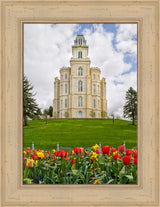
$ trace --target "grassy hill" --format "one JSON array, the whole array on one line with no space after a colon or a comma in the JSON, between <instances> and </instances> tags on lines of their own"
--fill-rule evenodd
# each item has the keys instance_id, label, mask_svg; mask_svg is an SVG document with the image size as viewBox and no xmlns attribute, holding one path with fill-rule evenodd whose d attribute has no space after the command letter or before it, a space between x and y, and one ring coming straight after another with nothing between
<instances>
[{"instance_id":1,"label":"grassy hill","mask_svg":"<svg viewBox=\"0 0 160 207\"><path fill-rule=\"evenodd\" d=\"M137 146L137 127L132 125L131 126L131 122L122 120L115 120L115 125L112 124L112 120L82 119L50 119L47 125L45 124L45 120L40 120L28 121L28 126L24 128L24 147L31 146L33 141L35 145L35 149L42 149L47 150L56 149L57 141L62 149L67 147L72 148L76 146L85 148L90 147L96 144L108 145L117 147L125 142L127 148L132 148Z\"/></svg>"}]
</instances>

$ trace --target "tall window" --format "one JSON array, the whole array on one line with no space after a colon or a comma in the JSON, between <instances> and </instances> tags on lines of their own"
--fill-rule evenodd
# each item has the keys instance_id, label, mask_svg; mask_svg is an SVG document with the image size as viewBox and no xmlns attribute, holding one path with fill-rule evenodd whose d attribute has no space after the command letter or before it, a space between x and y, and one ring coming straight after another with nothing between
<instances>
[{"instance_id":1,"label":"tall window","mask_svg":"<svg viewBox=\"0 0 160 207\"><path fill-rule=\"evenodd\" d=\"M78 98L78 107L82 107L83 105L83 100L81 96L79 97Z\"/></svg>"},{"instance_id":2,"label":"tall window","mask_svg":"<svg viewBox=\"0 0 160 207\"><path fill-rule=\"evenodd\" d=\"M83 70L80 66L80 68L78 68L78 76L83 76Z\"/></svg>"},{"instance_id":3,"label":"tall window","mask_svg":"<svg viewBox=\"0 0 160 207\"><path fill-rule=\"evenodd\" d=\"M68 102L67 104L67 99L65 99L65 108L67 108Z\"/></svg>"},{"instance_id":4,"label":"tall window","mask_svg":"<svg viewBox=\"0 0 160 207\"><path fill-rule=\"evenodd\" d=\"M94 73L93 75L93 79L95 80L96 79L96 75Z\"/></svg>"},{"instance_id":5,"label":"tall window","mask_svg":"<svg viewBox=\"0 0 160 207\"><path fill-rule=\"evenodd\" d=\"M79 39L79 45L82 45L82 39Z\"/></svg>"},{"instance_id":6,"label":"tall window","mask_svg":"<svg viewBox=\"0 0 160 207\"><path fill-rule=\"evenodd\" d=\"M96 94L96 86L97 85L93 84L93 94Z\"/></svg>"},{"instance_id":7,"label":"tall window","mask_svg":"<svg viewBox=\"0 0 160 207\"><path fill-rule=\"evenodd\" d=\"M82 81L78 81L78 92L82 92L83 90L83 82Z\"/></svg>"},{"instance_id":8,"label":"tall window","mask_svg":"<svg viewBox=\"0 0 160 207\"><path fill-rule=\"evenodd\" d=\"M82 58L82 51L79 51L78 54L78 58Z\"/></svg>"},{"instance_id":9,"label":"tall window","mask_svg":"<svg viewBox=\"0 0 160 207\"><path fill-rule=\"evenodd\" d=\"M65 79L67 79L67 74L65 74Z\"/></svg>"},{"instance_id":10,"label":"tall window","mask_svg":"<svg viewBox=\"0 0 160 207\"><path fill-rule=\"evenodd\" d=\"M83 113L84 112L80 111L78 113L78 118L82 118L83 117Z\"/></svg>"},{"instance_id":11,"label":"tall window","mask_svg":"<svg viewBox=\"0 0 160 207\"><path fill-rule=\"evenodd\" d=\"M96 100L94 98L93 103L93 108L96 108Z\"/></svg>"},{"instance_id":12,"label":"tall window","mask_svg":"<svg viewBox=\"0 0 160 207\"><path fill-rule=\"evenodd\" d=\"M65 93L67 93L67 91L68 87L67 89L67 84L65 84Z\"/></svg>"}]
</instances>

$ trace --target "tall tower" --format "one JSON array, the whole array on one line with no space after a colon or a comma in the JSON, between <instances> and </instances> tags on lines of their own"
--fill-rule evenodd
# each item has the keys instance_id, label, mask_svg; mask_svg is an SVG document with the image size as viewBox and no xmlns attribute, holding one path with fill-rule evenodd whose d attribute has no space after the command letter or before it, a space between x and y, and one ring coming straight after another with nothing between
<instances>
[{"instance_id":1,"label":"tall tower","mask_svg":"<svg viewBox=\"0 0 160 207\"><path fill-rule=\"evenodd\" d=\"M88 46L86 45L86 41L83 35L77 35L76 39L74 40L74 44L72 47L72 57L70 61L71 69L71 78L70 76L71 84L71 102L72 104L71 109L72 107L71 113L73 118L87 118L88 110L88 101L90 94L91 89L90 86L90 60L88 57ZM81 105L81 104L77 103L77 100L83 100L82 102L82 107L81 108L77 105ZM78 86L79 87L74 87L74 86Z\"/></svg>"},{"instance_id":2,"label":"tall tower","mask_svg":"<svg viewBox=\"0 0 160 207\"><path fill-rule=\"evenodd\" d=\"M106 83L104 77L100 81L100 76L101 70L97 67L90 67L91 62L88 56L88 52L89 48L83 35L78 35L74 41L74 45L72 47L72 56L70 60L70 67L64 67L60 69L60 80L57 78L55 78L54 87L53 113L55 118L101 118L101 114L103 111L107 112L106 89Z\"/></svg>"}]
</instances>

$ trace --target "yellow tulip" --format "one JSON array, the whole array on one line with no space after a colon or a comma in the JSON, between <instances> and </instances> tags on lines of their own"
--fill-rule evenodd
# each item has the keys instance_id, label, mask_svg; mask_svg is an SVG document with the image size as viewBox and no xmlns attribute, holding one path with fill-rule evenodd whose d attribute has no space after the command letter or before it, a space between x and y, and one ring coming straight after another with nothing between
<instances>
[{"instance_id":1,"label":"yellow tulip","mask_svg":"<svg viewBox=\"0 0 160 207\"><path fill-rule=\"evenodd\" d=\"M43 152L37 152L37 156L41 158L42 160L44 157L44 156Z\"/></svg>"},{"instance_id":2,"label":"yellow tulip","mask_svg":"<svg viewBox=\"0 0 160 207\"><path fill-rule=\"evenodd\" d=\"M27 159L26 166L31 167L33 167L34 160L32 159Z\"/></svg>"},{"instance_id":3,"label":"yellow tulip","mask_svg":"<svg viewBox=\"0 0 160 207\"><path fill-rule=\"evenodd\" d=\"M98 184L99 183L99 179L95 180L93 184Z\"/></svg>"}]
</instances>

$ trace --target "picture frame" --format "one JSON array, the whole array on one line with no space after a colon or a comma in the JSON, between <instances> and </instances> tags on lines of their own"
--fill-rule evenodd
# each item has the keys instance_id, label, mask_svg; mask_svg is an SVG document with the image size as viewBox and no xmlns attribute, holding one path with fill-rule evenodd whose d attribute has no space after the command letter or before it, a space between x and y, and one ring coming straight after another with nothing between
<instances>
[{"instance_id":1,"label":"picture frame","mask_svg":"<svg viewBox=\"0 0 160 207\"><path fill-rule=\"evenodd\" d=\"M1 113L0 121L1 129L1 147L0 158L1 162L0 181L1 186L0 197L0 204L2 207L7 206L96 206L160 206L159 195L159 180L160 176L159 171L159 82L159 16L159 10L160 2L157 0L122 0L114 0L110 1L106 0L98 1L93 0L81 1L62 0L41 1L37 0L33 1L1 0L1 64L1 99L0 103ZM22 161L23 155L23 82L23 38L22 27L25 22L44 23L118 23L138 23L138 123L138 185L44 185L23 185L23 165Z\"/></svg>"}]
</instances>

